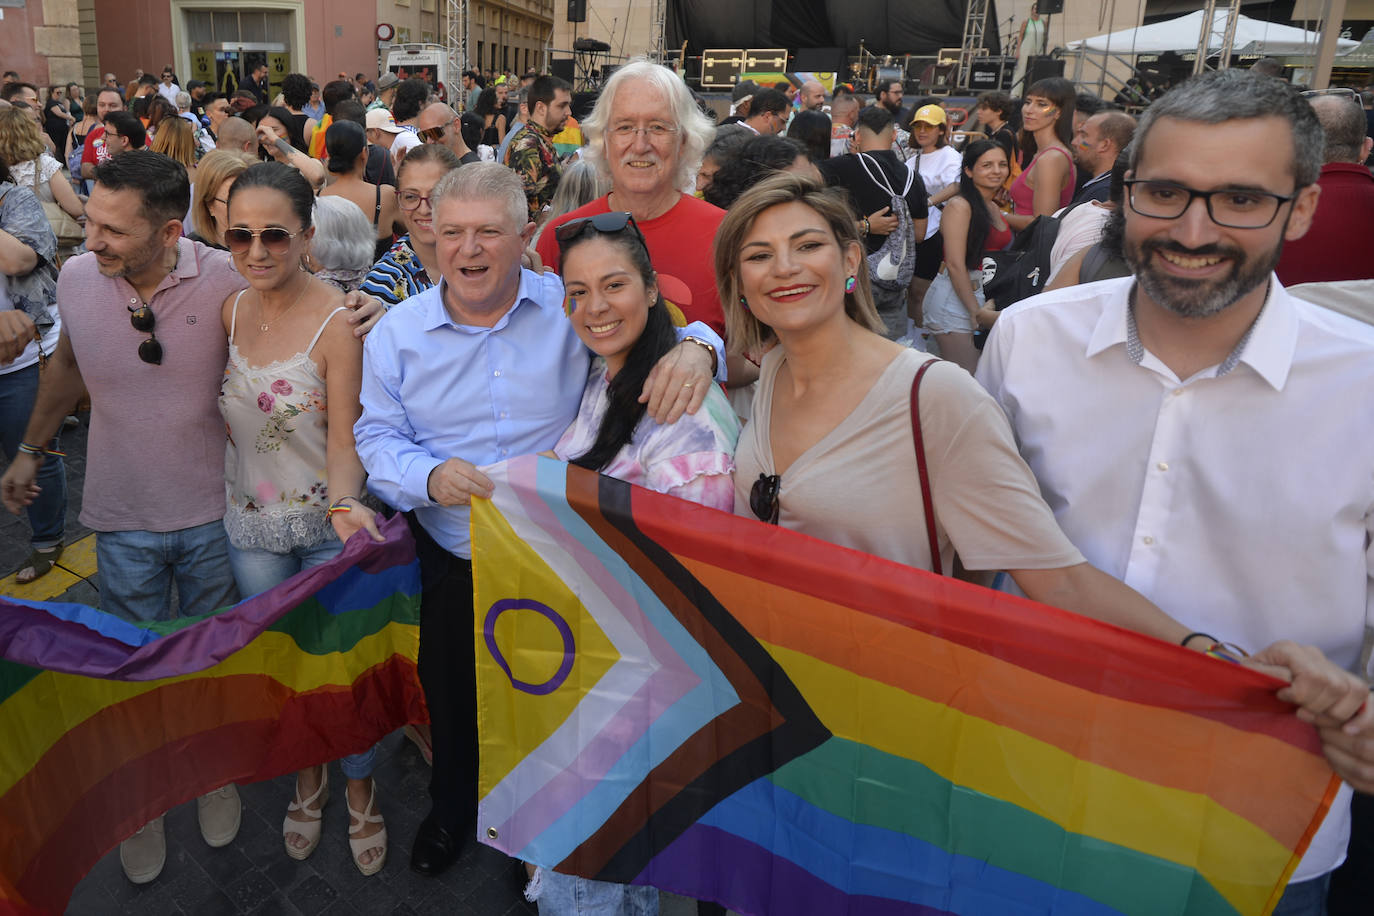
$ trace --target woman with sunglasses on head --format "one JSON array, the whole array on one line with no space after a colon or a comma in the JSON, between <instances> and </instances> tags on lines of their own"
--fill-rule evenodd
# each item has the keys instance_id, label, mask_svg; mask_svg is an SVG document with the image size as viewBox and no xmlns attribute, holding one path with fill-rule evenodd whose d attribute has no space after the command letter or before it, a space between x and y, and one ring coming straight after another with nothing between
<instances>
[{"instance_id":1,"label":"woman with sunglasses on head","mask_svg":"<svg viewBox=\"0 0 1374 916\"><path fill-rule=\"evenodd\" d=\"M1009 171L1006 151L994 140L979 140L969 145L962 158L962 175L957 186L958 194L945 205L942 234L944 262L925 295L923 302L924 327L938 337L941 354L972 373L976 369L979 353L972 335L981 327L990 327L998 313L986 307L982 287L982 261L984 252L1003 249L1011 242L1012 232L995 199Z\"/></svg>"},{"instance_id":2,"label":"woman with sunglasses on head","mask_svg":"<svg viewBox=\"0 0 1374 916\"><path fill-rule=\"evenodd\" d=\"M1091 567L1056 524L996 402L963 369L885 339L868 287L863 249L845 201L838 193L790 176L778 176L747 191L727 214L716 239L715 262L732 347L757 347L766 324L779 342L763 359L751 419L742 432L736 457L736 512L920 569L952 571L956 550L965 570L1007 571L1025 594L1036 600L1178 642L1188 631L1122 583ZM918 385L918 426L912 426L912 382Z\"/></svg>"},{"instance_id":3,"label":"woman with sunglasses on head","mask_svg":"<svg viewBox=\"0 0 1374 916\"><path fill-rule=\"evenodd\" d=\"M1008 191L1014 210L1006 217L1015 232L1025 228L1038 216L1050 216L1070 203L1074 192L1076 171L1070 148L1077 91L1072 82L1059 76L1038 81L1027 90L1022 107L1022 128L1019 140L1023 169Z\"/></svg>"},{"instance_id":4,"label":"woman with sunglasses on head","mask_svg":"<svg viewBox=\"0 0 1374 916\"><path fill-rule=\"evenodd\" d=\"M411 148L398 170L396 198L406 233L376 263L361 287L362 292L381 300L388 308L433 287L440 274L437 268L436 239L433 230L433 211L429 199L434 187L443 176L460 165L458 156L445 146L438 144L425 144Z\"/></svg>"},{"instance_id":5,"label":"woman with sunglasses on head","mask_svg":"<svg viewBox=\"0 0 1374 916\"><path fill-rule=\"evenodd\" d=\"M353 425L360 413L362 346L349 327L343 293L302 268L313 233L311 218L314 199L308 182L296 170L278 163L261 163L241 173L229 193L227 245L249 288L226 298L221 312L230 350L219 402L229 433L226 466L228 505L224 519L230 546L230 564L242 595L260 594L302 570L331 560L356 531L380 541L373 512L359 501L365 475L354 446ZM386 835L371 776L376 747L340 761L348 784L349 840L355 865L367 876L381 869L386 857ZM283 828L286 853L294 859L306 859L318 844L328 785L327 765L300 770Z\"/></svg>"},{"instance_id":6,"label":"woman with sunglasses on head","mask_svg":"<svg viewBox=\"0 0 1374 916\"><path fill-rule=\"evenodd\" d=\"M391 247L396 226L404 228L401 218L395 186L369 183L363 177L369 159L365 129L355 122L339 120L330 125L326 132L327 167L331 181L320 193L321 197L337 196L353 203L368 217L375 236L373 261L383 257Z\"/></svg>"},{"instance_id":7,"label":"woman with sunglasses on head","mask_svg":"<svg viewBox=\"0 0 1374 916\"><path fill-rule=\"evenodd\" d=\"M713 384L700 410L668 425L654 422L637 398L652 367L678 343L679 337L659 291L648 248L630 213L611 212L566 222L556 229L569 320L584 345L596 354L577 416L553 450L554 457L648 489L730 512L734 505L733 454L739 434L739 423L722 390ZM658 912L658 891L652 887L597 881L540 868L528 894L537 898L540 916L651 916Z\"/></svg>"}]
</instances>

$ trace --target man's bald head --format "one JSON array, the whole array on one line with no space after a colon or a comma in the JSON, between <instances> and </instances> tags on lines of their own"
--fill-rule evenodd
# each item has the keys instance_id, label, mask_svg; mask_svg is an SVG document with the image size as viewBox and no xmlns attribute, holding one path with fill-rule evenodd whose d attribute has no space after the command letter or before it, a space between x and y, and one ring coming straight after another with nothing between
<instances>
[{"instance_id":1,"label":"man's bald head","mask_svg":"<svg viewBox=\"0 0 1374 916\"><path fill-rule=\"evenodd\" d=\"M422 109L416 119L415 125L417 130L425 130L447 125L455 120L456 115L452 108L442 102L434 102Z\"/></svg>"},{"instance_id":2,"label":"man's bald head","mask_svg":"<svg viewBox=\"0 0 1374 916\"><path fill-rule=\"evenodd\" d=\"M1369 156L1371 141L1366 137L1367 123L1364 110L1360 104L1345 96L1316 96L1309 100L1325 133L1323 163L1361 163Z\"/></svg>"},{"instance_id":3,"label":"man's bald head","mask_svg":"<svg viewBox=\"0 0 1374 916\"><path fill-rule=\"evenodd\" d=\"M220 125L216 140L216 148L225 149L231 152L256 152L257 139L254 127L245 118L231 117L225 119Z\"/></svg>"},{"instance_id":4,"label":"man's bald head","mask_svg":"<svg viewBox=\"0 0 1374 916\"><path fill-rule=\"evenodd\" d=\"M832 122L846 124L852 127L855 126L860 105L859 100L852 94L837 95L832 102L831 109Z\"/></svg>"},{"instance_id":5,"label":"man's bald head","mask_svg":"<svg viewBox=\"0 0 1374 916\"><path fill-rule=\"evenodd\" d=\"M815 80L808 80L802 84L799 93L801 109L806 110L819 110L825 105L825 90L823 85Z\"/></svg>"}]
</instances>

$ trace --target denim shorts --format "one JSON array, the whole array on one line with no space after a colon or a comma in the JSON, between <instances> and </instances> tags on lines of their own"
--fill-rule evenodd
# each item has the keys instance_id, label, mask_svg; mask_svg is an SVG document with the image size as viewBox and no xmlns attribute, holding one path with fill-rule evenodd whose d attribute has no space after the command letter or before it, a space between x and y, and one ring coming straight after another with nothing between
<instances>
[{"instance_id":1,"label":"denim shorts","mask_svg":"<svg viewBox=\"0 0 1374 916\"><path fill-rule=\"evenodd\" d=\"M924 328L933 334L956 333L972 333L977 330L976 323L956 294L947 269L942 269L932 282L924 298L922 311ZM968 271L970 281L973 286L975 299L981 308L985 301L981 286L982 280L982 270Z\"/></svg>"}]
</instances>

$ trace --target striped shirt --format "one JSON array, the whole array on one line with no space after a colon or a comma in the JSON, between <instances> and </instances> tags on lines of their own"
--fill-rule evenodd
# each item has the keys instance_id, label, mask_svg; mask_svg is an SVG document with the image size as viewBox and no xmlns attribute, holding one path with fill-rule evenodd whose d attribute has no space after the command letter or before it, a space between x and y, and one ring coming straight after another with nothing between
<instances>
[{"instance_id":1,"label":"striped shirt","mask_svg":"<svg viewBox=\"0 0 1374 916\"><path fill-rule=\"evenodd\" d=\"M380 300L389 308L432 287L434 284L409 242L409 236L401 237L383 257L377 261L362 283L361 291Z\"/></svg>"}]
</instances>

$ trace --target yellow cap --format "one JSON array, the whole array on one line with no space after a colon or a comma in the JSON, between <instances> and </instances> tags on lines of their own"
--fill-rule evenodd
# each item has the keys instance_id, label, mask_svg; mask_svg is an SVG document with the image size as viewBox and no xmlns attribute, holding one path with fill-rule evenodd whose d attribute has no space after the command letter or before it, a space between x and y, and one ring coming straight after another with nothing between
<instances>
[{"instance_id":1,"label":"yellow cap","mask_svg":"<svg viewBox=\"0 0 1374 916\"><path fill-rule=\"evenodd\" d=\"M940 106L932 104L921 107L913 114L911 121L913 124L919 122L937 126L946 124L947 120L946 113Z\"/></svg>"}]
</instances>

